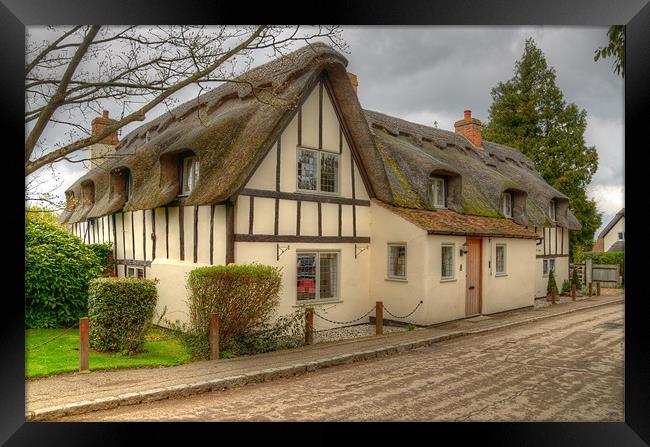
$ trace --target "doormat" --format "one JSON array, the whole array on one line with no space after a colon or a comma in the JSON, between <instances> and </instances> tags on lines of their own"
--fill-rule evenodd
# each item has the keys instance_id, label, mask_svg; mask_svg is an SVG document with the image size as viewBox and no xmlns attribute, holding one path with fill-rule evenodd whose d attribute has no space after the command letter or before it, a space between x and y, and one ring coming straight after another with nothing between
<instances>
[{"instance_id":1,"label":"doormat","mask_svg":"<svg viewBox=\"0 0 650 447\"><path fill-rule=\"evenodd\" d=\"M487 316L483 315L479 315L479 316L474 317L464 320L466 321L474 323L475 322L479 322L487 319L491 319L492 317Z\"/></svg>"}]
</instances>

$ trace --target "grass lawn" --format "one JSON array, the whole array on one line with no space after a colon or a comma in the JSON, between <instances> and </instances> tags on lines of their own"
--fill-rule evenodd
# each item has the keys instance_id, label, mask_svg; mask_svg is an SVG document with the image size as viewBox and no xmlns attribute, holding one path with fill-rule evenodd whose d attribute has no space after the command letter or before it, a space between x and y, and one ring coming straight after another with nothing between
<instances>
[{"instance_id":1,"label":"grass lawn","mask_svg":"<svg viewBox=\"0 0 650 447\"><path fill-rule=\"evenodd\" d=\"M89 356L89 364L90 370L121 368L130 368L152 366L171 366L189 362L191 358L182 345L175 339L169 339L159 342L145 342L144 346L145 352L133 355L124 355L120 353L101 353L91 350ZM79 329L75 328L49 343L31 350L26 350L26 379L45 376L66 372L79 371ZM26 348L34 347L65 331L64 329L27 329L26 334ZM145 339L155 340L168 338L168 334L159 329L153 328L146 334Z\"/></svg>"}]
</instances>

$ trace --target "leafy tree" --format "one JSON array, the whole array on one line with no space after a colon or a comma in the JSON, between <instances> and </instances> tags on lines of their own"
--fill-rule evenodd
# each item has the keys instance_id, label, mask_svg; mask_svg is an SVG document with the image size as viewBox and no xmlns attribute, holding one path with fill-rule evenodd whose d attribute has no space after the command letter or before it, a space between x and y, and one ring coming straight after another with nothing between
<instances>
[{"instance_id":1,"label":"leafy tree","mask_svg":"<svg viewBox=\"0 0 650 447\"><path fill-rule=\"evenodd\" d=\"M595 146L586 146L584 135L587 126L586 111L571 103L566 103L561 90L557 87L555 69L548 66L543 53L535 44L533 39L529 37L526 41L522 58L516 62L514 77L505 82L500 82L491 91L493 102L489 111L489 121L484 130L484 139L519 149L534 162L536 168L547 182L569 197L572 210L582 225L582 229L571 233L571 251L580 246L590 249L594 234L601 223L601 216L597 211L595 202L588 198L585 191L598 167L598 155Z\"/></svg>"},{"instance_id":2,"label":"leafy tree","mask_svg":"<svg viewBox=\"0 0 650 447\"><path fill-rule=\"evenodd\" d=\"M594 61L596 61L610 57L614 57L613 68L615 73L624 78L625 76L625 25L614 25L609 28L607 34L609 41L608 45L595 50Z\"/></svg>"}]
</instances>

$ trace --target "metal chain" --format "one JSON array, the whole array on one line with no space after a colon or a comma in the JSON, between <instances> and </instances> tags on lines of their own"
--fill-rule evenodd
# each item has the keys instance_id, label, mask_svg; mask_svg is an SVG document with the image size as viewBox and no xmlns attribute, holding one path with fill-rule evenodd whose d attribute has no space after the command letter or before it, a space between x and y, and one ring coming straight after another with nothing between
<instances>
[{"instance_id":1,"label":"metal chain","mask_svg":"<svg viewBox=\"0 0 650 447\"><path fill-rule=\"evenodd\" d=\"M331 320L319 314L314 310L313 314L324 320L331 323L336 324L343 325L352 323L360 320L364 318L369 315L372 311L376 309L376 305L366 313L360 317L352 320L341 322Z\"/></svg>"},{"instance_id":2,"label":"metal chain","mask_svg":"<svg viewBox=\"0 0 650 447\"><path fill-rule=\"evenodd\" d=\"M49 343L62 336L71 330L79 325L79 321L72 326L66 329L62 332L53 337L52 337L44 342L39 344L35 346L30 347L25 350L28 352L37 349Z\"/></svg>"},{"instance_id":3,"label":"metal chain","mask_svg":"<svg viewBox=\"0 0 650 447\"><path fill-rule=\"evenodd\" d=\"M411 316L423 303L422 299L409 314L402 316L398 316L389 311L387 307L384 304L384 309L387 313L395 318L402 319L409 318L407 317Z\"/></svg>"}]
</instances>

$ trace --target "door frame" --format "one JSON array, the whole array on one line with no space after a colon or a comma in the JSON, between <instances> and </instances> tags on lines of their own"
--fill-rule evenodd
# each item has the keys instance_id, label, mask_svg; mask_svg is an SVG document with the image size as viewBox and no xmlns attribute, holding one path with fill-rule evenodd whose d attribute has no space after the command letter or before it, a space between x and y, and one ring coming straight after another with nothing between
<instances>
[{"instance_id":1,"label":"door frame","mask_svg":"<svg viewBox=\"0 0 650 447\"><path fill-rule=\"evenodd\" d=\"M477 257L478 261L478 311L476 314L468 315L467 312L468 294L469 290L467 282L467 277L469 273L468 263L466 260L466 268L465 301L465 311L466 317L470 317L478 315L482 315L482 278L483 274L482 263L483 239L480 237L467 237L466 240L469 247L469 240L477 241L478 251ZM469 254L469 249L466 255L467 257Z\"/></svg>"}]
</instances>

